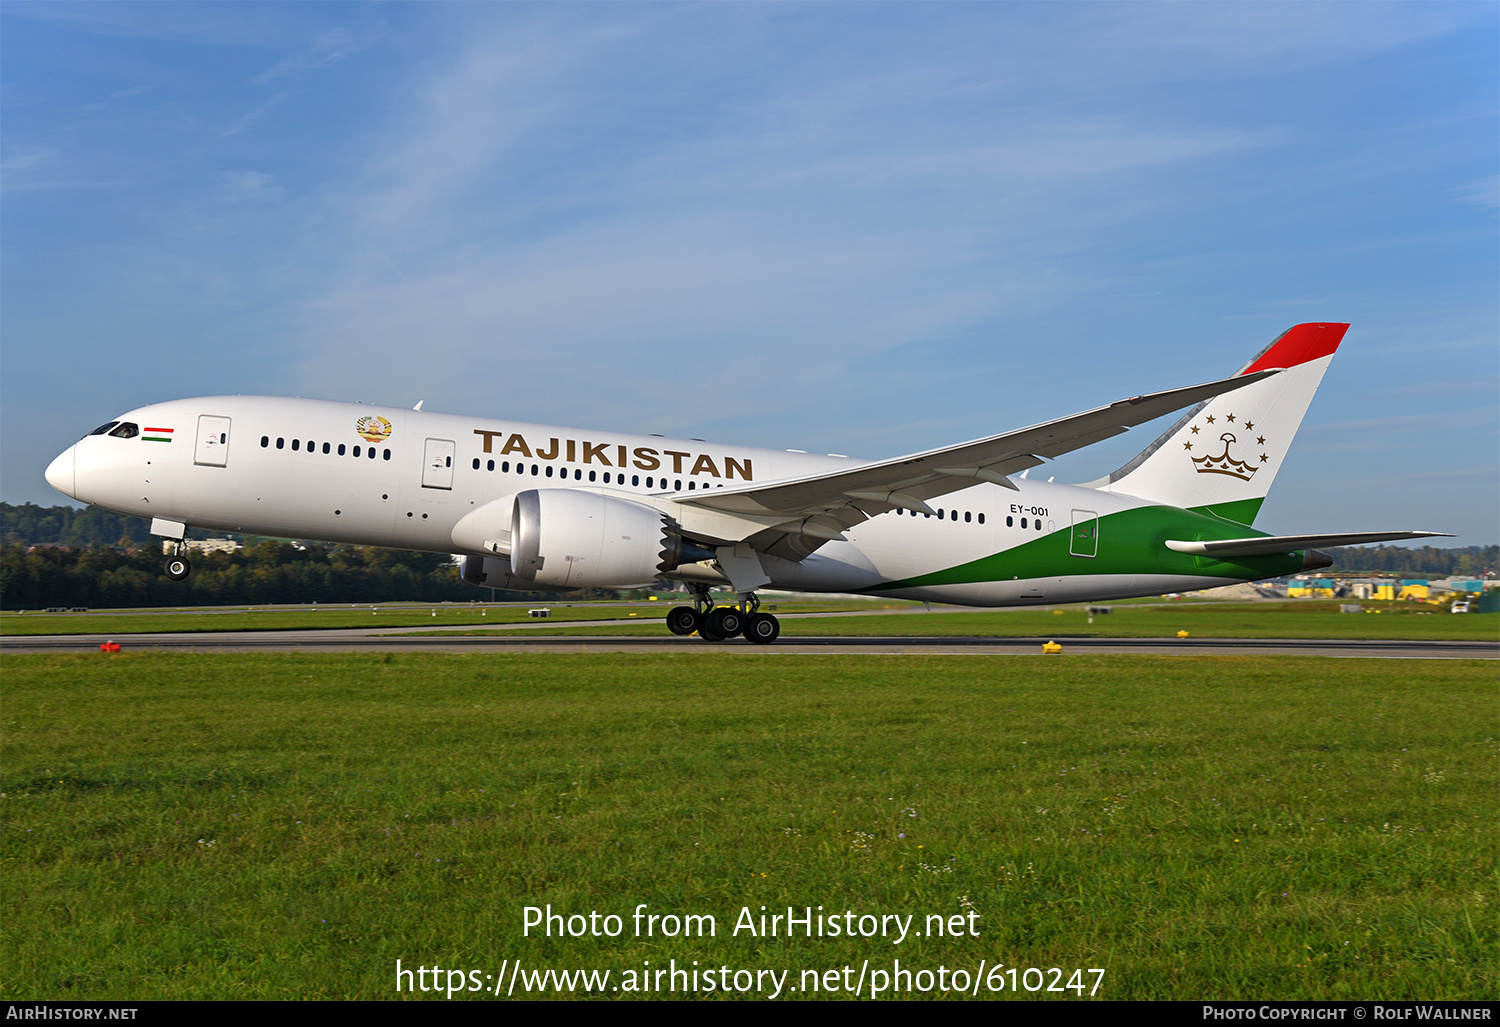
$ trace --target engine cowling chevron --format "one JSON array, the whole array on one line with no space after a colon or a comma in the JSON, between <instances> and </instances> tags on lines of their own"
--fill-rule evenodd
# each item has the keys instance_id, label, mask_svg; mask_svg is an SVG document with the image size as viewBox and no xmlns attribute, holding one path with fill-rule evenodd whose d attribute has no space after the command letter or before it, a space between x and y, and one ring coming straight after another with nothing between
<instances>
[{"instance_id":1,"label":"engine cowling chevron","mask_svg":"<svg viewBox=\"0 0 1500 1027\"><path fill-rule=\"evenodd\" d=\"M543 489L523 491L515 496L510 528L512 574L538 585L572 588L619 587L644 584L684 563L713 558L711 553L682 538L671 520L653 507L581 489Z\"/></svg>"}]
</instances>

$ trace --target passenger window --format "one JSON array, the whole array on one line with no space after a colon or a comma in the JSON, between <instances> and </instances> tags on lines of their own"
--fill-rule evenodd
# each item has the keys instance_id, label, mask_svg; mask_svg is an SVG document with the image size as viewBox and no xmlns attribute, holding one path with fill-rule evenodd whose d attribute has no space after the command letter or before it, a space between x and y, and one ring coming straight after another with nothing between
<instances>
[{"instance_id":1,"label":"passenger window","mask_svg":"<svg viewBox=\"0 0 1500 1027\"><path fill-rule=\"evenodd\" d=\"M695 482L689 479L688 486L689 490L695 490Z\"/></svg>"},{"instance_id":2,"label":"passenger window","mask_svg":"<svg viewBox=\"0 0 1500 1027\"><path fill-rule=\"evenodd\" d=\"M982 525L985 523L985 516L982 512L978 514L978 523Z\"/></svg>"},{"instance_id":3,"label":"passenger window","mask_svg":"<svg viewBox=\"0 0 1500 1027\"><path fill-rule=\"evenodd\" d=\"M965 523L970 523L972 518L971 512L966 511L964 514L964 519Z\"/></svg>"},{"instance_id":4,"label":"passenger window","mask_svg":"<svg viewBox=\"0 0 1500 1027\"><path fill-rule=\"evenodd\" d=\"M279 437L276 441L276 448L279 450L283 449L285 441L284 438Z\"/></svg>"},{"instance_id":5,"label":"passenger window","mask_svg":"<svg viewBox=\"0 0 1500 1027\"><path fill-rule=\"evenodd\" d=\"M384 449L382 459L388 462L391 458L391 450L387 449ZM451 457L449 462L451 467Z\"/></svg>"},{"instance_id":6,"label":"passenger window","mask_svg":"<svg viewBox=\"0 0 1500 1027\"><path fill-rule=\"evenodd\" d=\"M129 438L135 438L139 433L138 425L130 422L121 422L116 428L108 433L110 437Z\"/></svg>"},{"instance_id":7,"label":"passenger window","mask_svg":"<svg viewBox=\"0 0 1500 1027\"><path fill-rule=\"evenodd\" d=\"M477 471L480 467L480 461L478 458L474 458L472 464L472 468Z\"/></svg>"},{"instance_id":8,"label":"passenger window","mask_svg":"<svg viewBox=\"0 0 1500 1027\"><path fill-rule=\"evenodd\" d=\"M1007 515L1006 520L1006 527L1013 527L1014 525L1013 517Z\"/></svg>"},{"instance_id":9,"label":"passenger window","mask_svg":"<svg viewBox=\"0 0 1500 1027\"><path fill-rule=\"evenodd\" d=\"M631 481L632 486L638 487L640 483L640 479L639 475L633 475Z\"/></svg>"},{"instance_id":10,"label":"passenger window","mask_svg":"<svg viewBox=\"0 0 1500 1027\"><path fill-rule=\"evenodd\" d=\"M445 458L445 466L450 467L452 466L452 458L453 457L449 456Z\"/></svg>"},{"instance_id":11,"label":"passenger window","mask_svg":"<svg viewBox=\"0 0 1500 1027\"><path fill-rule=\"evenodd\" d=\"M116 421L110 421L105 424L100 426L89 433L89 436L96 436L106 434L120 422Z\"/></svg>"},{"instance_id":12,"label":"passenger window","mask_svg":"<svg viewBox=\"0 0 1500 1027\"><path fill-rule=\"evenodd\" d=\"M604 472L603 481L607 484L611 482L611 472Z\"/></svg>"},{"instance_id":13,"label":"passenger window","mask_svg":"<svg viewBox=\"0 0 1500 1027\"><path fill-rule=\"evenodd\" d=\"M531 472L530 472L533 476L537 476L539 473L539 465L531 465Z\"/></svg>"},{"instance_id":14,"label":"passenger window","mask_svg":"<svg viewBox=\"0 0 1500 1027\"><path fill-rule=\"evenodd\" d=\"M958 511L954 510L955 511L951 511L950 517L950 521L951 520L956 522L958 518Z\"/></svg>"},{"instance_id":15,"label":"passenger window","mask_svg":"<svg viewBox=\"0 0 1500 1027\"><path fill-rule=\"evenodd\" d=\"M337 448L337 454L341 456L346 455L346 448L345 444L339 444Z\"/></svg>"},{"instance_id":16,"label":"passenger window","mask_svg":"<svg viewBox=\"0 0 1500 1027\"><path fill-rule=\"evenodd\" d=\"M646 479L646 485L648 489L654 487L654 480L652 476L648 476Z\"/></svg>"},{"instance_id":17,"label":"passenger window","mask_svg":"<svg viewBox=\"0 0 1500 1027\"><path fill-rule=\"evenodd\" d=\"M322 446L322 452L325 454L329 454L331 450L330 443L325 442Z\"/></svg>"},{"instance_id":18,"label":"passenger window","mask_svg":"<svg viewBox=\"0 0 1500 1027\"><path fill-rule=\"evenodd\" d=\"M1025 530L1028 526L1028 520L1026 517L1022 517L1020 523L1020 527Z\"/></svg>"},{"instance_id":19,"label":"passenger window","mask_svg":"<svg viewBox=\"0 0 1500 1027\"><path fill-rule=\"evenodd\" d=\"M495 469L495 463L492 459L487 461L487 470L493 472Z\"/></svg>"},{"instance_id":20,"label":"passenger window","mask_svg":"<svg viewBox=\"0 0 1500 1027\"><path fill-rule=\"evenodd\" d=\"M681 480L676 480L675 485L675 491L681 491L683 486Z\"/></svg>"},{"instance_id":21,"label":"passenger window","mask_svg":"<svg viewBox=\"0 0 1500 1027\"><path fill-rule=\"evenodd\" d=\"M262 448L269 448L269 436L262 436L260 444Z\"/></svg>"},{"instance_id":22,"label":"passenger window","mask_svg":"<svg viewBox=\"0 0 1500 1027\"><path fill-rule=\"evenodd\" d=\"M293 439L292 443L292 447L293 451L300 451L300 439Z\"/></svg>"},{"instance_id":23,"label":"passenger window","mask_svg":"<svg viewBox=\"0 0 1500 1027\"><path fill-rule=\"evenodd\" d=\"M353 448L352 455L357 458L361 456L361 449L363 448L356 444Z\"/></svg>"},{"instance_id":24,"label":"passenger window","mask_svg":"<svg viewBox=\"0 0 1500 1027\"><path fill-rule=\"evenodd\" d=\"M582 472L581 469L575 469L573 473L574 480L581 480L582 476Z\"/></svg>"},{"instance_id":25,"label":"passenger window","mask_svg":"<svg viewBox=\"0 0 1500 1027\"><path fill-rule=\"evenodd\" d=\"M545 476L549 478L553 477L553 467L549 464L546 468L545 472Z\"/></svg>"}]
</instances>

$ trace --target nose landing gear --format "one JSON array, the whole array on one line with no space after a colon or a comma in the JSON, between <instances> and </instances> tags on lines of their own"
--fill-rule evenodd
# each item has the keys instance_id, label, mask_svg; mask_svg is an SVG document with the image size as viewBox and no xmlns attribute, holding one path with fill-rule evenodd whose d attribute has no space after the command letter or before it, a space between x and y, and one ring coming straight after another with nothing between
<instances>
[{"instance_id":1,"label":"nose landing gear","mask_svg":"<svg viewBox=\"0 0 1500 1027\"><path fill-rule=\"evenodd\" d=\"M707 585L691 585L694 605L673 608L666 617L668 630L677 635L689 635L695 632L706 641L717 642L740 636L755 644L769 644L779 638L780 628L778 619L771 614L759 612L760 602L753 592L741 594L733 605L716 606L709 594Z\"/></svg>"}]
</instances>

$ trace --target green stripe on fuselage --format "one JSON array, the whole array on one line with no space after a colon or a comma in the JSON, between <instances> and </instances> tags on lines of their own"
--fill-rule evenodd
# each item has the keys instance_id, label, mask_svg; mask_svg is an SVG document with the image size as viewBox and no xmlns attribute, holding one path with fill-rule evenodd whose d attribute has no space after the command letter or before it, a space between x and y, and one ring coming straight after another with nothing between
<instances>
[{"instance_id":1,"label":"green stripe on fuselage","mask_svg":"<svg viewBox=\"0 0 1500 1027\"><path fill-rule=\"evenodd\" d=\"M1160 506L1145 506L1099 517L1096 557L1082 557L1071 554L1072 528L1055 531L984 558L928 574L874 586L874 591L1004 580L1083 575L1133 574L1172 574L1252 580L1295 573L1303 566L1301 553L1245 557L1217 558L1177 553L1164 545L1166 540L1207 541L1248 537L1265 533L1247 531L1244 525L1190 510Z\"/></svg>"},{"instance_id":2,"label":"green stripe on fuselage","mask_svg":"<svg viewBox=\"0 0 1500 1027\"><path fill-rule=\"evenodd\" d=\"M1264 497L1259 497L1212 505L1190 508L1194 511L1221 518L1247 526L1252 524L1260 508L1264 501Z\"/></svg>"}]
</instances>

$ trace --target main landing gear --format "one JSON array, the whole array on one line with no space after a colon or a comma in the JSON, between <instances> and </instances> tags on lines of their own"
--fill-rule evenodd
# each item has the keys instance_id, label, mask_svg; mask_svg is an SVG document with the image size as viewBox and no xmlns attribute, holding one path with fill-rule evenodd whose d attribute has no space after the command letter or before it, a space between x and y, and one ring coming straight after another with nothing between
<instances>
[{"instance_id":1,"label":"main landing gear","mask_svg":"<svg viewBox=\"0 0 1500 1027\"><path fill-rule=\"evenodd\" d=\"M679 606L669 611L666 620L669 630L676 635L689 635L695 632L706 641L718 642L741 635L755 644L770 644L779 637L780 627L778 619L771 614L759 612L760 601L753 593L742 593L734 605L716 606L705 585L694 585L692 589L694 606Z\"/></svg>"},{"instance_id":2,"label":"main landing gear","mask_svg":"<svg viewBox=\"0 0 1500 1027\"><path fill-rule=\"evenodd\" d=\"M166 560L164 566L164 574L173 581L180 581L186 579L191 571L191 564L182 553L185 548L183 542L179 541L173 545L174 552Z\"/></svg>"}]
</instances>

